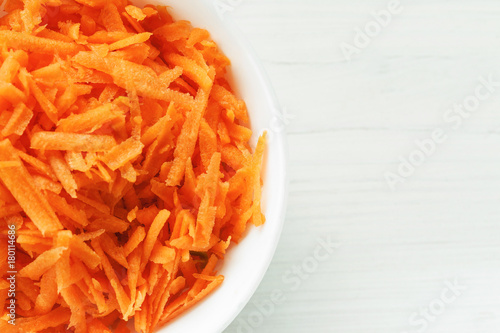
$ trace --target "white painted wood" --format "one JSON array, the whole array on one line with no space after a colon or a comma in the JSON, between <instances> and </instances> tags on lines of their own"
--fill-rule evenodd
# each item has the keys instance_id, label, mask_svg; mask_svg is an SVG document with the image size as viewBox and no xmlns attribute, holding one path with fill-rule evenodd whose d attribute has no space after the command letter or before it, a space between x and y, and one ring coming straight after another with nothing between
<instances>
[{"instance_id":1,"label":"white painted wood","mask_svg":"<svg viewBox=\"0 0 500 333\"><path fill-rule=\"evenodd\" d=\"M401 0L403 11L350 62L345 61L339 47L342 42L353 43L355 27L363 27L373 19L369 13L387 8L389 0L232 0L234 10L224 14L236 20L263 61L283 106L294 117L287 126L290 155L290 190L286 224L274 260L257 292L242 313L225 332L327 332L350 333L453 332L493 333L500 331L500 88L454 131L442 117L454 103L462 103L467 96L473 95L481 77L492 76L500 81L500 3L495 0L419 0ZM384 172L397 172L400 155L406 157L416 149L415 140L428 139L436 127L445 130L447 138L414 174L392 192L384 178ZM306 278L300 279L300 287L295 291L290 271L294 265L312 264L318 240L329 236L342 244ZM282 291L286 300L269 313L254 305L269 302L275 289ZM456 298L447 285L456 280L467 288ZM439 314L427 320L417 312L430 306ZM442 293L450 303L440 309ZM245 326L250 320L255 327Z\"/></svg>"}]
</instances>

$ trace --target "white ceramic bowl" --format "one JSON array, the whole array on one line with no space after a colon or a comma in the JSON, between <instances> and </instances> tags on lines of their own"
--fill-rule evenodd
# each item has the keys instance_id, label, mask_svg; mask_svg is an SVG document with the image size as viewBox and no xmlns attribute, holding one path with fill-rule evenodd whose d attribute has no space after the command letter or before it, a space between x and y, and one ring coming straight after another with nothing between
<instances>
[{"instance_id":1,"label":"white ceramic bowl","mask_svg":"<svg viewBox=\"0 0 500 333\"><path fill-rule=\"evenodd\" d=\"M246 102L248 108L254 135L251 142L255 144L257 138L264 130L268 130L268 144L264 168L263 209L267 222L259 228L249 226L249 232L239 244L230 248L220 271L226 278L220 287L197 305L158 331L162 333L182 333L191 332L220 333L229 325L248 302L260 283L273 257L280 235L284 220L287 189L286 174L286 142L280 115L280 108L266 75L249 44L238 31L229 16L222 17L217 13L212 0L161 0L157 1L135 0L134 4L143 5L148 3L168 5L175 20L183 19L191 21L193 26L207 29L216 43L232 62L229 78L238 96Z\"/></svg>"}]
</instances>

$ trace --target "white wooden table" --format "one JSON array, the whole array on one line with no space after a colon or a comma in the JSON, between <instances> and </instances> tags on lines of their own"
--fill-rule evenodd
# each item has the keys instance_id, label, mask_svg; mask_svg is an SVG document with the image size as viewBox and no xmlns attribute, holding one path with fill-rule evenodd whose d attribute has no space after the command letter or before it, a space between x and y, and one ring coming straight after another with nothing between
<instances>
[{"instance_id":1,"label":"white wooden table","mask_svg":"<svg viewBox=\"0 0 500 333\"><path fill-rule=\"evenodd\" d=\"M500 5L499 0L401 0L399 4L384 0L231 0L231 10L224 14L236 20L263 61L287 116L288 123L290 191L286 222L274 260L256 294L226 332L290 332L383 333L443 332L491 333L500 331ZM395 9L385 27L377 30L377 22L371 14L389 8ZM329 238L340 245L329 253L315 249ZM372 29L365 47L357 30ZM357 50L348 62L341 49L342 44L349 51ZM394 188L385 179L389 174Z\"/></svg>"}]
</instances>

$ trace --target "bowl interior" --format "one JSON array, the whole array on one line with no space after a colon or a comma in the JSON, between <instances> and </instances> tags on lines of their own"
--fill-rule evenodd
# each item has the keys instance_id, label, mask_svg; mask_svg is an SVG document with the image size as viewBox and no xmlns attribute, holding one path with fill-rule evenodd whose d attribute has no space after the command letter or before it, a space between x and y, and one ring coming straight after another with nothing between
<instances>
[{"instance_id":1,"label":"bowl interior","mask_svg":"<svg viewBox=\"0 0 500 333\"><path fill-rule=\"evenodd\" d=\"M285 136L280 125L279 108L268 80L252 49L235 27L229 18L221 18L216 12L213 1L191 0L159 0L153 1L135 0L134 3L141 6L150 3L169 6L170 11L176 20L190 20L193 26L207 29L215 41L232 62L229 78L236 92L247 104L254 134L251 144L255 144L257 138L264 131L268 131L268 143L264 165L263 210L266 217L266 223L258 228L251 226L245 238L237 245L230 248L219 272L225 276L225 280L218 289L197 305L159 331L171 333L199 332L210 333L223 331L234 319L250 299L261 281L272 259L283 226L286 197L286 159Z\"/></svg>"}]
</instances>

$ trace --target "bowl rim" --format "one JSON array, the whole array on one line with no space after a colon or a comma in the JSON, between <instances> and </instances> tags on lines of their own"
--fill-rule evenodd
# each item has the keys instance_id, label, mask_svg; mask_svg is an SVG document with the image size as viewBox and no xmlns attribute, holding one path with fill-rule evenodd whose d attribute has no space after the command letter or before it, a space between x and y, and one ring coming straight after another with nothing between
<instances>
[{"instance_id":1,"label":"bowl rim","mask_svg":"<svg viewBox=\"0 0 500 333\"><path fill-rule=\"evenodd\" d=\"M283 176L283 198L281 207L279 207L279 217L277 221L273 221L273 223L279 223L279 229L274 238L274 245L268 256L266 261L262 264L263 269L259 275L254 281L253 285L247 289L247 294L242 300L240 307L233 312L221 329L222 333L238 316L248 304L262 282L268 270L275 255L284 226L285 221L288 198L289 179L287 166L289 162L289 155L288 144L286 136L286 130L274 131L273 135L278 136L283 154L283 167L281 171ZM256 75L260 76L268 102L270 102L275 113L276 112L275 116L282 117L280 103L272 84L269 76L261 60L256 51L246 36L231 16L226 17L217 13L220 20L233 39L237 40L240 48L244 50L257 69ZM210 0L201 0L206 2Z\"/></svg>"}]
</instances>

